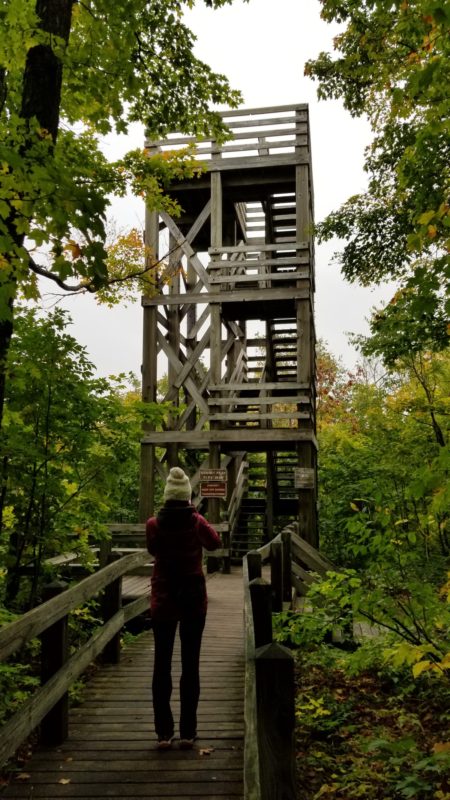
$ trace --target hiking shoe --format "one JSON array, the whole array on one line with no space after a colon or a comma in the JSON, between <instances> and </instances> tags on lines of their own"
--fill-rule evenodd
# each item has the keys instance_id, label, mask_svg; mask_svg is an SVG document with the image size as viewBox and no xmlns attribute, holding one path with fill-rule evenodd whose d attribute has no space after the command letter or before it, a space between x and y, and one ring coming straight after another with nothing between
<instances>
[{"instance_id":1,"label":"hiking shoe","mask_svg":"<svg viewBox=\"0 0 450 800\"><path fill-rule=\"evenodd\" d=\"M157 745L157 749L161 751L165 751L171 749L173 740L173 737L159 737L158 740Z\"/></svg>"},{"instance_id":2,"label":"hiking shoe","mask_svg":"<svg viewBox=\"0 0 450 800\"><path fill-rule=\"evenodd\" d=\"M194 745L194 738L189 739L187 738L180 738L180 742L179 743L180 749L192 749Z\"/></svg>"}]
</instances>

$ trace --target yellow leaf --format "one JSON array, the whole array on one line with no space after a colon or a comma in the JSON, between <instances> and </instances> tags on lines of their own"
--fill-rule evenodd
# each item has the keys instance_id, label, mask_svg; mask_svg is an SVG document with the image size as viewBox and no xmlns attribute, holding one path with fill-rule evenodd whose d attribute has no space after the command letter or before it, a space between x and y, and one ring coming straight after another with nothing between
<instances>
[{"instance_id":1,"label":"yellow leaf","mask_svg":"<svg viewBox=\"0 0 450 800\"><path fill-rule=\"evenodd\" d=\"M433 747L433 751L434 753L445 752L450 752L450 742L437 742Z\"/></svg>"},{"instance_id":2,"label":"yellow leaf","mask_svg":"<svg viewBox=\"0 0 450 800\"><path fill-rule=\"evenodd\" d=\"M433 210L429 210L423 213L422 213L418 219L418 222L423 225L428 225L431 221L435 215L435 211Z\"/></svg>"},{"instance_id":3,"label":"yellow leaf","mask_svg":"<svg viewBox=\"0 0 450 800\"><path fill-rule=\"evenodd\" d=\"M439 665L441 668L446 669L450 669L450 652L443 657L443 658Z\"/></svg>"},{"instance_id":4,"label":"yellow leaf","mask_svg":"<svg viewBox=\"0 0 450 800\"><path fill-rule=\"evenodd\" d=\"M69 778L61 778L58 782L59 784L66 785L71 783L71 779Z\"/></svg>"},{"instance_id":5,"label":"yellow leaf","mask_svg":"<svg viewBox=\"0 0 450 800\"><path fill-rule=\"evenodd\" d=\"M419 662L414 665L412 670L414 678L416 678L425 671L431 668L431 663L429 660L425 660Z\"/></svg>"}]
</instances>

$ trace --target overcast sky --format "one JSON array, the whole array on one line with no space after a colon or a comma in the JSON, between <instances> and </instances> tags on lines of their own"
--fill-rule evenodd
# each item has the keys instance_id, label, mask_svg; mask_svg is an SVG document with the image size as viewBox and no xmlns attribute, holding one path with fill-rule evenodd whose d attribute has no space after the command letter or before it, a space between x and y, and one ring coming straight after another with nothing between
<instances>
[{"instance_id":1,"label":"overcast sky","mask_svg":"<svg viewBox=\"0 0 450 800\"><path fill-rule=\"evenodd\" d=\"M216 71L226 74L233 87L241 90L246 108L308 102L310 111L316 222L320 220L349 197L365 188L366 176L362 168L364 148L370 142L370 132L366 121L351 118L339 102L317 101L316 84L303 76L305 62L323 50L331 50L333 37L338 29L320 20L320 0L251 0L247 3L238 1L216 12L201 5L186 14L186 21L197 36L196 54ZM390 296L393 288L386 286L373 290L352 286L344 282L337 265L332 263L332 254L340 246L337 242L316 248L316 334L326 341L331 351L352 369L358 356L348 343L347 332L365 333L371 308ZM64 302L74 320L73 335L86 346L90 357L102 376L130 371L139 374L141 359L141 309L139 303L127 308L106 309L98 306L94 298L75 297ZM144 227L143 202L130 198L113 204L112 214L119 228ZM103 141L106 154L114 159L130 148L143 145L143 130L136 124L127 137L109 137Z\"/></svg>"}]
</instances>

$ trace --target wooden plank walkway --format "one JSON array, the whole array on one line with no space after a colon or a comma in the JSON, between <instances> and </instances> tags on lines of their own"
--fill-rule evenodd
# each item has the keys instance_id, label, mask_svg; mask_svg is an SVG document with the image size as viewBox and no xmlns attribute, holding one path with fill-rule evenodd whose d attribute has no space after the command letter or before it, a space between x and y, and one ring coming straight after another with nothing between
<instances>
[{"instance_id":1,"label":"wooden plank walkway","mask_svg":"<svg viewBox=\"0 0 450 800\"><path fill-rule=\"evenodd\" d=\"M213 574L208 581L209 608L202 649L201 668L201 696L198 715L198 740L193 751L180 751L175 741L172 751L161 753L157 751L151 702L151 682L153 651L153 637L151 631L144 634L124 651L120 665L101 668L88 683L83 704L71 711L69 738L60 748L39 748L25 769L31 778L12 782L1 797L36 799L65 798L103 798L189 800L200 797L209 800L243 800L244 670L243 635L243 591L241 569L235 568L230 575ZM173 706L175 720L178 715L179 646L175 651L173 675L174 679Z\"/></svg>"}]
</instances>

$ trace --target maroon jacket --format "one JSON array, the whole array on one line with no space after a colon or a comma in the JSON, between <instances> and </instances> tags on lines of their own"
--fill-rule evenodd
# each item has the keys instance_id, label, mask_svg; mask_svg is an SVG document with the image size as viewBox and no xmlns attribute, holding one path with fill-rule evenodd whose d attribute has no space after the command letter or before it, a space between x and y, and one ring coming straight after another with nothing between
<instances>
[{"instance_id":1,"label":"maroon jacket","mask_svg":"<svg viewBox=\"0 0 450 800\"><path fill-rule=\"evenodd\" d=\"M205 581L202 566L202 549L213 550L222 546L220 537L211 525L196 510L191 504L181 501L168 501L160 511L157 517L152 517L147 521L146 528L147 549L155 558L151 582L151 614L154 619L167 620L179 619L206 614L207 600Z\"/></svg>"}]
</instances>

